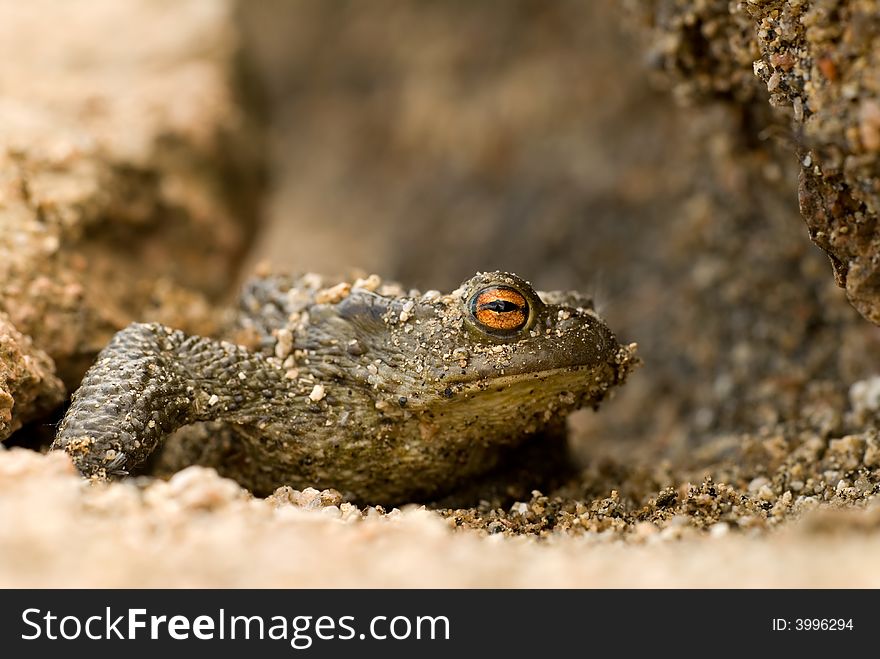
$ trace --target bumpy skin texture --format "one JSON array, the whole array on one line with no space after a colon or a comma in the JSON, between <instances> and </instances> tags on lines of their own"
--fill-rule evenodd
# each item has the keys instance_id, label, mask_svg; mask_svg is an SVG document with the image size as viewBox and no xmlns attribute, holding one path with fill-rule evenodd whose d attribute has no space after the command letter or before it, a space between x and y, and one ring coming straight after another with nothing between
<instances>
[{"instance_id":1,"label":"bumpy skin texture","mask_svg":"<svg viewBox=\"0 0 880 659\"><path fill-rule=\"evenodd\" d=\"M257 349L187 334L156 324L134 324L116 335L84 379L59 430L54 448L67 450L85 476L102 478L126 473L144 461L174 430L198 422L220 422L197 449L199 463L212 464L261 495L281 485L334 487L353 499L380 503L435 496L496 465L504 451L549 428L555 428L573 409L597 405L637 362L633 346L621 346L585 300L574 294L552 293L540 297L525 281L506 273L479 274L450 295L407 293L392 285L381 287L377 277L327 288L315 275L293 280L279 277L255 280L243 296L238 332L257 337ZM479 326L472 309L479 292L497 286L515 290L527 304L525 327L500 335Z\"/></svg>"}]
</instances>

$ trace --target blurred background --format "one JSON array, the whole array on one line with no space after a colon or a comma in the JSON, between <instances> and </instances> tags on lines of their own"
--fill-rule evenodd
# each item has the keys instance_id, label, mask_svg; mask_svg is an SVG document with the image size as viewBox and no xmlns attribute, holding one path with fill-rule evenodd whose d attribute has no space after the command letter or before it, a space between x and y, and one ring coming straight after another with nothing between
<instances>
[{"instance_id":1,"label":"blurred background","mask_svg":"<svg viewBox=\"0 0 880 659\"><path fill-rule=\"evenodd\" d=\"M677 105L637 22L617 1L544 3L536 0L428 3L382 0L366 3L318 0L241 3L248 52L265 89L272 121L269 141L272 178L266 221L243 273L265 258L278 268L337 273L360 267L417 287L450 289L477 270L504 269L517 272L540 289L577 289L593 295L601 313L624 341L638 341L645 365L600 415L585 413L573 420L579 445L589 454L632 450L632 439L675 454L731 433L796 423L823 424L823 432L840 431L849 384L866 374L866 354L878 354L878 330L859 319L834 284L827 259L809 240L797 206L797 169L785 123L773 117L764 97L750 106L708 100L686 107Z\"/></svg>"}]
</instances>

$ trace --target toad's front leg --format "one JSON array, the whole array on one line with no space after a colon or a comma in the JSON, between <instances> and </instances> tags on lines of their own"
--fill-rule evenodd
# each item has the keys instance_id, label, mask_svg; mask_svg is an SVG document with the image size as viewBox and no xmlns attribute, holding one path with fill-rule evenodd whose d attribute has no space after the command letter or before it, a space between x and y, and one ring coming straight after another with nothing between
<instances>
[{"instance_id":1,"label":"toad's front leg","mask_svg":"<svg viewBox=\"0 0 880 659\"><path fill-rule=\"evenodd\" d=\"M145 460L165 438L179 428L200 421L221 420L245 426L255 425L285 413L291 403L290 384L280 369L268 362L265 356L229 343L183 333L158 324L134 324L116 334L87 373L60 426L52 449L65 449L84 476L99 478L126 473Z\"/></svg>"}]
</instances>

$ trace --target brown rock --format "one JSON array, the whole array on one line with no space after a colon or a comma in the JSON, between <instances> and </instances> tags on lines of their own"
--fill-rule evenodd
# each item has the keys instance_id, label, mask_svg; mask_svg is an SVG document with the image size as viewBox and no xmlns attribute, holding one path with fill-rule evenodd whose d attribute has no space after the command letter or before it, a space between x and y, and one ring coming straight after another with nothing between
<instances>
[{"instance_id":1,"label":"brown rock","mask_svg":"<svg viewBox=\"0 0 880 659\"><path fill-rule=\"evenodd\" d=\"M258 175L239 175L235 187L223 184L232 174L260 171L255 123L244 110L231 74L239 61L232 3L184 2L168 8L145 0L123 4L99 0L84 7L44 1L0 5L0 42L8 55L0 59L0 208L0 310L7 313L16 327L55 360L61 377L72 386L113 332L132 321L168 316L173 297L177 325L200 331L210 331L203 295L218 296L229 285L254 217Z\"/></svg>"},{"instance_id":2,"label":"brown rock","mask_svg":"<svg viewBox=\"0 0 880 659\"><path fill-rule=\"evenodd\" d=\"M29 338L17 331L4 314L0 313L0 441L4 440L24 423L40 415L50 411L62 401L65 393L63 385L55 375L53 361L42 351L35 348Z\"/></svg>"},{"instance_id":3,"label":"brown rock","mask_svg":"<svg viewBox=\"0 0 880 659\"><path fill-rule=\"evenodd\" d=\"M801 212L809 227L812 239L830 255L838 284L845 288L852 306L875 324L880 324L880 235L876 227L880 208L880 100L880 3L875 0L819 0L792 2L776 0L730 3L726 0L658 2L643 0L631 4L639 21L650 25L651 47L660 68L673 79L673 91L680 97L729 100L753 112L769 98L770 105L784 112L791 126L790 143L797 144L803 169L800 190ZM766 93L756 89L751 71L766 84ZM755 127L766 135L770 122Z\"/></svg>"}]
</instances>

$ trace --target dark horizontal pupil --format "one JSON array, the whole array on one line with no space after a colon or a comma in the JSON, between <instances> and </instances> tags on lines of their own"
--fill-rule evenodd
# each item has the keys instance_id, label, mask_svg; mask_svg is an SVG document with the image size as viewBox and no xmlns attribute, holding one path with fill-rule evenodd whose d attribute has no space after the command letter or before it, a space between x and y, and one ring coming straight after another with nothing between
<instances>
[{"instance_id":1,"label":"dark horizontal pupil","mask_svg":"<svg viewBox=\"0 0 880 659\"><path fill-rule=\"evenodd\" d=\"M507 300L497 299L480 305L480 310L487 310L502 313L511 312L520 310L520 307L514 303Z\"/></svg>"}]
</instances>

